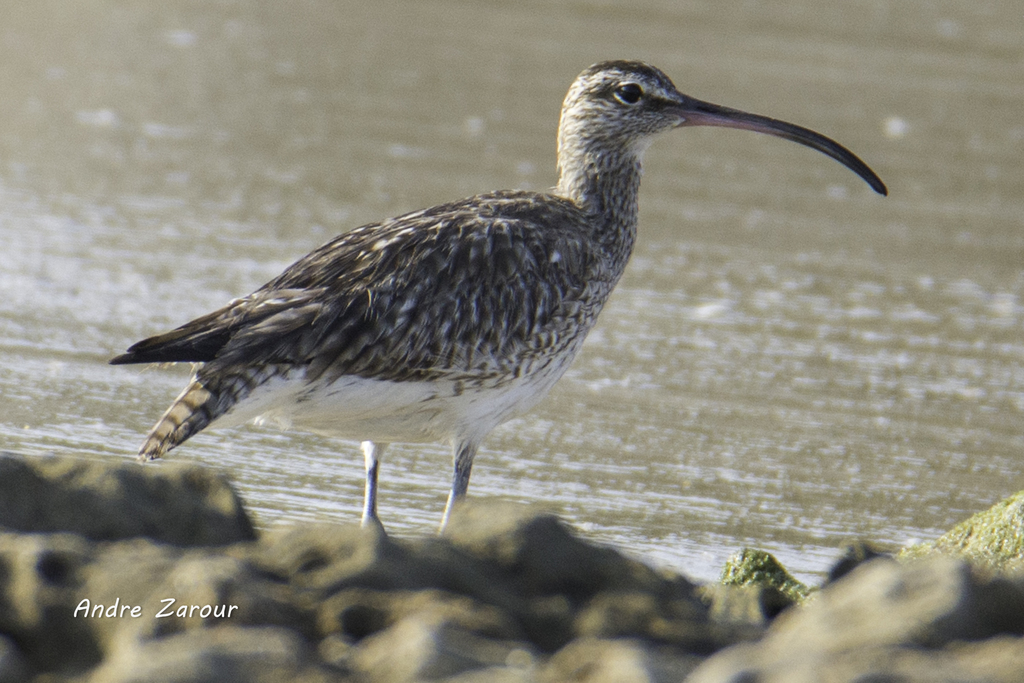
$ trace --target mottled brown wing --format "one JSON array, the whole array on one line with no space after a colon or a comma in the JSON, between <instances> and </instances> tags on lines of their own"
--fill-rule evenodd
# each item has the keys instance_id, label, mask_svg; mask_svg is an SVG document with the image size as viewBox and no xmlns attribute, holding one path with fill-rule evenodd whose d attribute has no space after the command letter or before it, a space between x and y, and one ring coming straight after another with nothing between
<instances>
[{"instance_id":1,"label":"mottled brown wing","mask_svg":"<svg viewBox=\"0 0 1024 683\"><path fill-rule=\"evenodd\" d=\"M396 380L422 379L465 371L488 374L514 371L515 363L557 342L587 312L581 303L589 281L596 277L597 255L587 251L588 241L581 239L582 217L570 203L531 193L494 193L355 229L313 251L253 294L167 334L140 342L114 362L200 361L219 367L243 364L289 363L308 366L307 377L350 374Z\"/></svg>"}]
</instances>

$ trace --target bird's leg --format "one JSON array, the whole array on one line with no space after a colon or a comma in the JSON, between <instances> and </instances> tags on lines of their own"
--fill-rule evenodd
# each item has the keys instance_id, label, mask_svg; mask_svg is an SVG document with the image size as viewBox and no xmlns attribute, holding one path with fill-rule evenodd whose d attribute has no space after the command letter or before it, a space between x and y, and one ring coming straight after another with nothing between
<instances>
[{"instance_id":1,"label":"bird's leg","mask_svg":"<svg viewBox=\"0 0 1024 683\"><path fill-rule=\"evenodd\" d=\"M449 520L454 505L463 499L467 493L473 461L477 451L478 446L476 442L455 442L453 457L454 463L452 485L440 527L439 532L443 532Z\"/></svg>"},{"instance_id":2,"label":"bird's leg","mask_svg":"<svg viewBox=\"0 0 1024 683\"><path fill-rule=\"evenodd\" d=\"M366 474L364 497L364 505L362 519L362 527L372 524L383 527L377 515L377 486L380 461L388 444L365 441L361 444L364 454Z\"/></svg>"}]
</instances>

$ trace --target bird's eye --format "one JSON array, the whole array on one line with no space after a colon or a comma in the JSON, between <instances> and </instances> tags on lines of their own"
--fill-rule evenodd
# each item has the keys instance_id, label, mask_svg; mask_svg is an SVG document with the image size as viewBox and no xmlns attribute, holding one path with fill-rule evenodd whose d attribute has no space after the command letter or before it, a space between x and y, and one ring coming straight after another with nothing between
<instances>
[{"instance_id":1,"label":"bird's eye","mask_svg":"<svg viewBox=\"0 0 1024 683\"><path fill-rule=\"evenodd\" d=\"M635 83L626 83L617 87L614 91L614 97L620 102L624 104L631 105L635 104L640 101L643 95L643 90L641 86Z\"/></svg>"}]
</instances>

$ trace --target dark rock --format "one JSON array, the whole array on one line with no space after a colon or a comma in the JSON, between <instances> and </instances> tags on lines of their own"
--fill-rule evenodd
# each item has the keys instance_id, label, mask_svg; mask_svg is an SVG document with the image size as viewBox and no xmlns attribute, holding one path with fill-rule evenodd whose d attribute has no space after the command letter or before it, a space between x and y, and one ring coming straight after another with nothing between
<instances>
[{"instance_id":1,"label":"dark rock","mask_svg":"<svg viewBox=\"0 0 1024 683\"><path fill-rule=\"evenodd\" d=\"M972 571L970 565L944 557L905 566L887 559L870 561L853 570L848 576L825 589L806 605L786 611L774 622L761 642L733 647L715 655L692 676L693 683L748 680L761 682L844 681L1022 681L1020 658L1012 669L989 664L978 654L981 650L971 643L989 639L984 650L992 656L990 662L1010 662L1024 651L1020 636L1024 631L1024 582Z\"/></svg>"},{"instance_id":2,"label":"dark rock","mask_svg":"<svg viewBox=\"0 0 1024 683\"><path fill-rule=\"evenodd\" d=\"M348 589L332 595L319 608L321 632L325 634L340 634L350 642L356 642L391 627L402 620L417 616L433 623L444 623L480 637L503 640L523 640L523 634L518 624L506 611L465 596L438 590L404 591L386 591L363 589Z\"/></svg>"},{"instance_id":3,"label":"dark rock","mask_svg":"<svg viewBox=\"0 0 1024 683\"><path fill-rule=\"evenodd\" d=\"M532 670L515 666L496 666L470 670L452 677L444 679L443 683L536 683L537 679Z\"/></svg>"},{"instance_id":4,"label":"dark rock","mask_svg":"<svg viewBox=\"0 0 1024 683\"><path fill-rule=\"evenodd\" d=\"M580 609L574 623L573 635L577 637L612 638L636 638L674 646L683 652L700 655L707 655L746 636L747 632L711 620L706 608L692 597L666 596L663 591L652 592L607 590L597 594Z\"/></svg>"},{"instance_id":5,"label":"dark rock","mask_svg":"<svg viewBox=\"0 0 1024 683\"><path fill-rule=\"evenodd\" d=\"M530 609L521 615L528 637L545 652L562 647L574 637L585 636L605 638L634 637L669 643L693 653L710 653L729 643L740 641L748 634L710 619L706 605L698 598L695 586L681 576L663 574L612 549L585 542L554 516L536 513L521 505L467 504L457 509L448 527L447 537L453 545L484 564L484 571L501 577Z\"/></svg>"},{"instance_id":6,"label":"dark rock","mask_svg":"<svg viewBox=\"0 0 1024 683\"><path fill-rule=\"evenodd\" d=\"M718 583L701 586L697 592L709 607L709 616L713 621L748 628L751 639L760 635L761 630L784 609L792 605L793 601L781 592L773 588L756 585L726 585Z\"/></svg>"},{"instance_id":7,"label":"dark rock","mask_svg":"<svg viewBox=\"0 0 1024 683\"><path fill-rule=\"evenodd\" d=\"M447 618L440 614L427 612L408 616L386 629L366 639L352 655L350 661L352 668L368 680L383 683L398 683L448 679L465 673L504 668L511 657L520 656L532 661L532 648L521 643L485 637L462 627L456 619Z\"/></svg>"},{"instance_id":8,"label":"dark rock","mask_svg":"<svg viewBox=\"0 0 1024 683\"><path fill-rule=\"evenodd\" d=\"M25 658L11 639L5 636L0 635L0 683L21 683L30 679L30 668Z\"/></svg>"},{"instance_id":9,"label":"dark rock","mask_svg":"<svg viewBox=\"0 0 1024 683\"><path fill-rule=\"evenodd\" d=\"M514 582L517 593L528 596L560 595L575 604L584 602L603 590L677 589L680 595L692 593L694 586L681 577L673 577L675 586L648 566L624 556L612 549L584 542L572 533L564 523L553 515L539 514L525 506L509 504L465 504L459 508L449 524L446 536L455 547L498 568Z\"/></svg>"},{"instance_id":10,"label":"dark rock","mask_svg":"<svg viewBox=\"0 0 1024 683\"><path fill-rule=\"evenodd\" d=\"M159 542L185 546L223 545L256 538L255 532L238 496L224 477L200 466L171 464L141 466L135 463L110 463L55 456L24 458L8 453L0 453L0 527L13 531L36 533L73 532L92 540L117 540L144 536Z\"/></svg>"},{"instance_id":11,"label":"dark rock","mask_svg":"<svg viewBox=\"0 0 1024 683\"><path fill-rule=\"evenodd\" d=\"M453 593L471 596L480 601L514 611L522 609L523 595L506 570L453 544L448 538L424 537L400 541L407 554L409 565L415 569L408 578L414 580L414 587L434 587ZM543 613L550 611L550 606L543 606L543 598L537 604L542 606L536 612Z\"/></svg>"},{"instance_id":12,"label":"dark rock","mask_svg":"<svg viewBox=\"0 0 1024 683\"><path fill-rule=\"evenodd\" d=\"M406 580L400 568L405 558L401 548L376 527L364 528L353 525L304 524L274 528L263 534L259 544L248 548L250 559L268 572L281 576L284 580L321 598L335 591L354 586L385 589L401 586Z\"/></svg>"},{"instance_id":13,"label":"dark rock","mask_svg":"<svg viewBox=\"0 0 1024 683\"><path fill-rule=\"evenodd\" d=\"M870 560L890 556L867 542L859 541L850 544L844 548L841 557L833 564L828 573L825 585L831 584L845 576L858 566Z\"/></svg>"},{"instance_id":14,"label":"dark rock","mask_svg":"<svg viewBox=\"0 0 1024 683\"><path fill-rule=\"evenodd\" d=\"M677 683L696 668L703 659L671 648L658 647L640 640L630 639L615 639L581 638L574 641L555 654L539 673L537 680L546 683L578 682L583 683Z\"/></svg>"},{"instance_id":15,"label":"dark rock","mask_svg":"<svg viewBox=\"0 0 1024 683\"><path fill-rule=\"evenodd\" d=\"M824 592L806 609L794 613L792 617L772 628L766 638L778 644L786 642L785 636L807 643L807 635L815 633L813 641L831 649L849 649L864 643L903 643L924 647L940 647L952 641L981 639L1002 633L1024 633L1024 596L1020 585L1003 578L993 578L977 574L965 563L945 558L937 558L931 561L902 566L890 560L876 560L863 565Z\"/></svg>"},{"instance_id":16,"label":"dark rock","mask_svg":"<svg viewBox=\"0 0 1024 683\"><path fill-rule=\"evenodd\" d=\"M163 469L52 459L31 463L0 457L0 469L46 502L65 494L95 519L76 522L66 500L50 513L40 506L36 522L17 505L0 498L0 511L9 526L72 528L81 533L0 533L0 683L25 680L128 681L313 681L492 683L740 681L1019 681L1024 648L1024 578L980 569L946 557L911 565L874 558L864 545L850 555L834 581L802 604L794 604L807 591L768 554L747 550L728 566L726 584L698 588L682 577L655 570L612 549L586 542L556 518L512 505L471 504L458 507L445 537L397 539L357 526L303 525L274 529L255 541L237 498L226 483L191 468Z\"/></svg>"},{"instance_id":17,"label":"dark rock","mask_svg":"<svg viewBox=\"0 0 1024 683\"><path fill-rule=\"evenodd\" d=\"M139 631L143 622L152 623L161 606L157 601L156 588L161 585L185 551L180 548L159 544L140 538L94 547L92 562L81 569L82 582L74 608L75 613L85 616L76 617L90 627L100 648L107 654L113 649L114 642L121 633ZM133 618L130 608L139 606L141 615ZM117 616L104 616L117 611Z\"/></svg>"},{"instance_id":18,"label":"dark rock","mask_svg":"<svg viewBox=\"0 0 1024 683\"><path fill-rule=\"evenodd\" d=\"M513 592L511 578L444 540L430 539L397 542L374 529L320 525L304 526L268 531L260 543L250 548L250 557L267 572L279 574L303 593L308 604L320 605L320 627L322 636L338 635L348 642L356 642L389 627L408 614L409 595L422 591L435 595L465 596L461 603L472 612L489 608L499 611L509 637L517 637L521 633L544 649L553 650L570 638L571 614L566 601L557 599L529 600Z\"/></svg>"},{"instance_id":19,"label":"dark rock","mask_svg":"<svg viewBox=\"0 0 1024 683\"><path fill-rule=\"evenodd\" d=\"M488 637L526 641L541 652L553 652L578 636L651 638L697 653L708 653L750 635L709 620L707 606L695 595L694 586L679 576L666 576L611 549L594 546L579 539L554 517L532 513L520 506L463 505L453 517L448 538L405 541L390 539L376 530L351 527L304 527L271 531L251 550L252 556L266 571L276 573L307 592L309 602L319 604L321 635L338 635L353 643L391 627L411 612L446 611L446 619L466 631ZM490 615L487 628L475 623L483 613ZM408 597L418 592L430 597ZM406 606L420 601L414 611ZM439 604L437 596L450 596ZM451 612L457 604L460 616Z\"/></svg>"},{"instance_id":20,"label":"dark rock","mask_svg":"<svg viewBox=\"0 0 1024 683\"><path fill-rule=\"evenodd\" d=\"M190 630L212 628L220 625L245 626L279 626L287 628L306 639L316 639L315 612L303 604L294 588L242 559L207 549L179 549L139 539L106 545L97 550L95 561L82 571L85 577L80 604L88 611L96 608L121 609L118 618L109 618L104 611L87 621L104 653L124 647L125 642L160 639ZM138 616L125 609L138 607Z\"/></svg>"},{"instance_id":21,"label":"dark rock","mask_svg":"<svg viewBox=\"0 0 1024 683\"><path fill-rule=\"evenodd\" d=\"M388 590L413 590L439 588L452 592L483 596L492 601L502 601L502 591L495 588L491 577L481 572L478 562L444 542L434 539L407 541L392 539L376 527L365 528L355 525L306 524L273 529L265 534L259 543L249 547L249 558L267 571L276 574L320 600L338 591L353 588Z\"/></svg>"},{"instance_id":22,"label":"dark rock","mask_svg":"<svg viewBox=\"0 0 1024 683\"><path fill-rule=\"evenodd\" d=\"M143 627L138 636L145 638L159 638L193 629L206 629L225 624L236 626L278 626L286 628L309 640L316 639L315 612L298 600L298 593L291 586L265 574L247 562L234 558L207 554L191 550L183 555L143 603L144 613L156 615L160 610L174 615L158 619L147 619L139 621Z\"/></svg>"},{"instance_id":23,"label":"dark rock","mask_svg":"<svg viewBox=\"0 0 1024 683\"><path fill-rule=\"evenodd\" d=\"M13 641L31 666L42 671L56 671L69 674L83 671L97 664L102 657L94 636L86 621L73 617L82 580L82 567L91 560L93 549L89 542L71 534L55 534L45 535L0 533L0 633Z\"/></svg>"},{"instance_id":24,"label":"dark rock","mask_svg":"<svg viewBox=\"0 0 1024 683\"><path fill-rule=\"evenodd\" d=\"M351 680L347 676L320 663L314 650L294 631L276 627L240 627L228 625L205 629L189 630L172 636L145 641L125 641L89 678L90 683L271 683L331 683Z\"/></svg>"}]
</instances>

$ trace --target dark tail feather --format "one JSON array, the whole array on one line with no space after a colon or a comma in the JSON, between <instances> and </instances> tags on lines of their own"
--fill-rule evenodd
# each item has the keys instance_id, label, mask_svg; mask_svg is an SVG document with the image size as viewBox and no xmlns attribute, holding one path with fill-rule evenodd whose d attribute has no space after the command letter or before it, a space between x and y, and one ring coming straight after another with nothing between
<instances>
[{"instance_id":1,"label":"dark tail feather","mask_svg":"<svg viewBox=\"0 0 1024 683\"><path fill-rule=\"evenodd\" d=\"M144 363L196 362L210 362L230 338L231 330L225 327L210 329L195 329L187 326L177 330L143 340L131 346L126 352L108 361L113 365Z\"/></svg>"}]
</instances>

